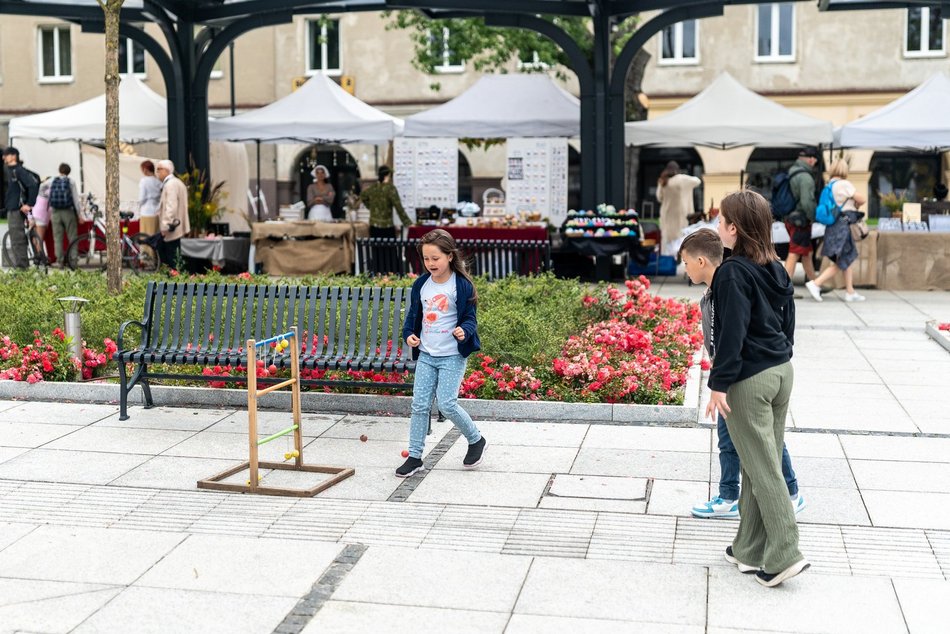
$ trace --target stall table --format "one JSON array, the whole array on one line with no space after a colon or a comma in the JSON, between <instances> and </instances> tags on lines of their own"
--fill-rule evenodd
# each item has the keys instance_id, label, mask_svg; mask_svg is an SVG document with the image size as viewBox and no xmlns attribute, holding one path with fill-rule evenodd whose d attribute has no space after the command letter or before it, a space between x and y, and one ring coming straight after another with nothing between
<instances>
[{"instance_id":1,"label":"stall table","mask_svg":"<svg viewBox=\"0 0 950 634\"><path fill-rule=\"evenodd\" d=\"M413 225L408 228L408 239L417 239L434 229L441 228L445 230L458 240L547 240L548 236L546 226L534 225L512 228L505 228L485 226L443 225L438 226L432 225Z\"/></svg>"},{"instance_id":2,"label":"stall table","mask_svg":"<svg viewBox=\"0 0 950 634\"><path fill-rule=\"evenodd\" d=\"M950 290L950 233L904 232L882 232L872 231L868 239L876 238L877 274L876 287L880 289L895 290ZM866 240L858 245L860 251Z\"/></svg>"},{"instance_id":3,"label":"stall table","mask_svg":"<svg viewBox=\"0 0 950 634\"><path fill-rule=\"evenodd\" d=\"M639 248L639 239L635 233L628 236L608 237L571 237L565 236L563 242L565 250L571 251L586 256L593 256L595 260L595 279L608 282L611 278L611 262L614 255L628 254L631 258L635 250Z\"/></svg>"},{"instance_id":4,"label":"stall table","mask_svg":"<svg viewBox=\"0 0 950 634\"><path fill-rule=\"evenodd\" d=\"M264 272L274 275L299 275L315 273L350 273L353 269L356 238L369 236L369 226L365 223L303 221L271 221L251 224L251 239L254 249L254 261L263 265Z\"/></svg>"},{"instance_id":5,"label":"stall table","mask_svg":"<svg viewBox=\"0 0 950 634\"><path fill-rule=\"evenodd\" d=\"M216 238L182 238L181 243L181 251L184 256L201 260L209 260L216 266L229 270L245 271L247 267L250 247L250 242L249 238L229 237L218 237Z\"/></svg>"}]
</instances>

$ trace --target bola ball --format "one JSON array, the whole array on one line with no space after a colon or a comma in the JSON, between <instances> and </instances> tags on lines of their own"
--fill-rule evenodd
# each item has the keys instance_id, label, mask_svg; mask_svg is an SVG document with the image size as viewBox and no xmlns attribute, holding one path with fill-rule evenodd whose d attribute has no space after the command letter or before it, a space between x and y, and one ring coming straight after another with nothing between
<instances>
[{"instance_id":1,"label":"bola ball","mask_svg":"<svg viewBox=\"0 0 950 634\"><path fill-rule=\"evenodd\" d=\"M359 437L361 442L367 442L368 438L365 434L364 434Z\"/></svg>"},{"instance_id":2,"label":"bola ball","mask_svg":"<svg viewBox=\"0 0 950 634\"><path fill-rule=\"evenodd\" d=\"M401 454L403 458L407 458L409 457L409 453L407 450L403 450L401 453Z\"/></svg>"}]
</instances>

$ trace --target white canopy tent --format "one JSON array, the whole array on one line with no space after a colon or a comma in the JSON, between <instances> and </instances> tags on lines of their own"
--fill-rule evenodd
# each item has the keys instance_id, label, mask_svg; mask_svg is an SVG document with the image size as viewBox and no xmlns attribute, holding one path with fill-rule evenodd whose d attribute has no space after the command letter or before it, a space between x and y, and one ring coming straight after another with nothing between
<instances>
[{"instance_id":1,"label":"white canopy tent","mask_svg":"<svg viewBox=\"0 0 950 634\"><path fill-rule=\"evenodd\" d=\"M484 76L465 92L442 105L406 118L405 135L411 137L500 138L525 137L575 137L580 135L580 103L578 99L557 85L545 74L500 74Z\"/></svg>"},{"instance_id":2,"label":"white canopy tent","mask_svg":"<svg viewBox=\"0 0 950 634\"><path fill-rule=\"evenodd\" d=\"M877 149L904 148L931 151L950 151L950 79L943 72L938 72L916 88L884 107L835 130L835 143L844 147L873 148Z\"/></svg>"},{"instance_id":3,"label":"white canopy tent","mask_svg":"<svg viewBox=\"0 0 950 634\"><path fill-rule=\"evenodd\" d=\"M103 144L105 135L105 94L86 101L56 110L12 119L9 125L11 144L17 146L27 167L44 177L55 175L61 162L69 163L74 169L73 175L80 177L83 191L92 193L101 200L105 198L105 156L102 150L85 144L92 143ZM167 141L167 114L166 99L153 91L136 77L123 76L119 96L120 124L120 140L130 144L151 142L162 143ZM218 144L223 147L211 147L212 173L215 181L224 181L223 191L225 211L219 220L229 223L233 231L246 231L249 227L246 215L247 203L244 195L248 181L248 165L243 146L225 147L230 144ZM142 176L139 165L147 157L122 154L120 158L120 208L137 211L138 183ZM176 170L185 171L188 166L176 165Z\"/></svg>"},{"instance_id":4,"label":"white canopy tent","mask_svg":"<svg viewBox=\"0 0 950 634\"><path fill-rule=\"evenodd\" d=\"M247 142L284 143L306 142L383 144L388 142L402 131L402 121L366 104L350 94L325 75L317 73L295 91L283 98L259 109L231 117L212 120L210 126L210 139Z\"/></svg>"},{"instance_id":5,"label":"white canopy tent","mask_svg":"<svg viewBox=\"0 0 950 634\"><path fill-rule=\"evenodd\" d=\"M833 127L831 123L789 109L746 88L725 71L703 91L668 114L652 120L625 123L625 139L627 145L646 146L679 147L696 145L725 149L747 146L783 147L828 144L833 140Z\"/></svg>"}]
</instances>

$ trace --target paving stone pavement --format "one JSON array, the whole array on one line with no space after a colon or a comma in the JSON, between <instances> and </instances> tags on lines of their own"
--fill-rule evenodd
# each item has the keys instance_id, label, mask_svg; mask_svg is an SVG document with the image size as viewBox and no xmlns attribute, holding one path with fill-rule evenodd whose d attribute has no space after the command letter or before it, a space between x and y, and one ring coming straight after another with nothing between
<instances>
[{"instance_id":1,"label":"paving stone pavement","mask_svg":"<svg viewBox=\"0 0 950 634\"><path fill-rule=\"evenodd\" d=\"M800 300L794 364L797 374L786 438L808 507L798 516L802 549L814 567L776 590L763 589L721 558L737 523L690 518L689 506L715 492L719 474L715 433L709 420L687 427L478 421L490 445L483 465L474 472L460 468L465 444L448 422L435 425L427 444L427 472L405 483L393 477L408 427L408 420L313 412L304 418L305 454L310 461L357 467L357 475L313 498L273 498L198 491L194 483L244 458L246 413L229 409L134 409L130 421L118 421L116 406L0 401L0 632L280 632L572 632L945 632L950 612L950 393L945 390L950 354L923 335L922 321L950 315L949 294L870 292L864 305ZM662 294L696 298L701 291L673 281L655 287ZM268 411L262 422L262 436L282 426L282 415ZM278 440L265 449L278 458L286 449Z\"/></svg>"}]
</instances>

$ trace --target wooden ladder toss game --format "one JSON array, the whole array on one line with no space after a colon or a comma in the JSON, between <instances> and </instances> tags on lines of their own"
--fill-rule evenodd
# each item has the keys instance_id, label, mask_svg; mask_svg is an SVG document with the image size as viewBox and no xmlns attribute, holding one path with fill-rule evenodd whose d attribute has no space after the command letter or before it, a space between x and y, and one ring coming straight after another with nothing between
<instances>
[{"instance_id":1,"label":"wooden ladder toss game","mask_svg":"<svg viewBox=\"0 0 950 634\"><path fill-rule=\"evenodd\" d=\"M304 464L301 422L301 404L299 370L300 347L296 325L289 332L257 342L251 338L246 341L247 363L249 461L198 482L198 488L235 492L282 496L311 497L353 475L356 471L352 468ZM288 386L292 387L291 402L293 425L266 437L258 439L257 403L259 397ZM275 357L289 347L291 360L291 378L261 389L257 388L258 348L264 348L263 358L266 362L267 346L273 348ZM332 474L329 478L310 488L303 489L265 486L260 483L259 469L267 469ZM258 452L260 446L293 433L294 450L284 455L286 459L294 458L294 463L259 461ZM245 485L221 481L245 469L249 469L249 478Z\"/></svg>"}]
</instances>

